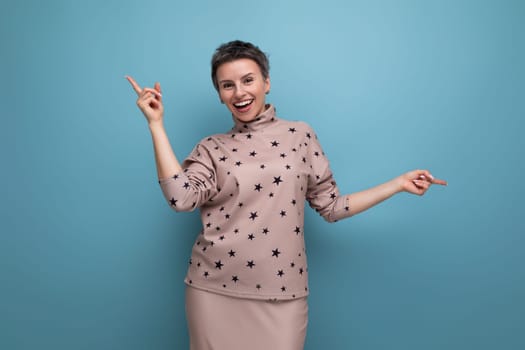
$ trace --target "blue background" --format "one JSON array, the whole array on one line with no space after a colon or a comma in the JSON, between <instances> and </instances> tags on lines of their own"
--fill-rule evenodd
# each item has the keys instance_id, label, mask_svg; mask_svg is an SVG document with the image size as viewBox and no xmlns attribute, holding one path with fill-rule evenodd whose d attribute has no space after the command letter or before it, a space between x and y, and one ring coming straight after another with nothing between
<instances>
[{"instance_id":1,"label":"blue background","mask_svg":"<svg viewBox=\"0 0 525 350\"><path fill-rule=\"evenodd\" d=\"M124 75L131 74L143 85L162 82L166 112L166 126L176 152L181 160L203 136L230 129L232 119L214 92L209 76L209 59L217 45L236 38L254 42L271 56L272 93L268 97L283 118L307 121L316 129L342 192L359 191L420 166L449 181L449 187L434 187L422 198L403 193L356 217L330 225L309 208L306 220L311 282L310 317L306 349L525 349L524 187L525 3L521 1L385 1L162 1L17 1L3 2L0 14L0 80L1 122L0 349L186 349L188 344L184 312L183 281L192 244L200 225L198 214L174 214L164 201L157 183L150 135Z\"/></svg>"}]
</instances>

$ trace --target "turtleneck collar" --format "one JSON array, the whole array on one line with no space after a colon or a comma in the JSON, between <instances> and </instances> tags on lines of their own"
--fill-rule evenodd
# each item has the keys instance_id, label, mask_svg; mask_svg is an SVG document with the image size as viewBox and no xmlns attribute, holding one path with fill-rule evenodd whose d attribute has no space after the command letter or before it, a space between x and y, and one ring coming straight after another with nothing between
<instances>
[{"instance_id":1,"label":"turtleneck collar","mask_svg":"<svg viewBox=\"0 0 525 350\"><path fill-rule=\"evenodd\" d=\"M268 103L265 107L265 111L258 115L253 121L247 122L243 122L239 120L232 115L232 118L234 122L234 126L232 131L237 132L257 131L265 128L272 124L278 120L275 113L275 107Z\"/></svg>"}]
</instances>

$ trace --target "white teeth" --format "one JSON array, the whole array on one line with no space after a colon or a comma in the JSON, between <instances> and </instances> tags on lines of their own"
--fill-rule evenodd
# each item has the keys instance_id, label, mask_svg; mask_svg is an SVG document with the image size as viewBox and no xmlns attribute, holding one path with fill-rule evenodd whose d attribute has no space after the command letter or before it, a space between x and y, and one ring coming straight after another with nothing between
<instances>
[{"instance_id":1,"label":"white teeth","mask_svg":"<svg viewBox=\"0 0 525 350\"><path fill-rule=\"evenodd\" d=\"M233 104L237 107L242 107L247 105L251 103L254 100L247 100L245 101L244 101L237 103Z\"/></svg>"}]
</instances>

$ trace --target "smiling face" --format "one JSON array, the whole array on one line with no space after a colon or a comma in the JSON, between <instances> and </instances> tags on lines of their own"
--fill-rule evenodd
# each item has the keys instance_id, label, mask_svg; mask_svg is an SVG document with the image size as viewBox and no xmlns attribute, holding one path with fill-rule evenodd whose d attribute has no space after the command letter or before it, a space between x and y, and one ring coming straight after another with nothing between
<instances>
[{"instance_id":1,"label":"smiling face","mask_svg":"<svg viewBox=\"0 0 525 350\"><path fill-rule=\"evenodd\" d=\"M243 122L248 122L252 121L265 110L265 95L270 89L270 78L264 78L257 63L250 59L243 58L221 64L218 68L216 75L218 83L218 91L221 100L231 112L235 118Z\"/></svg>"}]
</instances>

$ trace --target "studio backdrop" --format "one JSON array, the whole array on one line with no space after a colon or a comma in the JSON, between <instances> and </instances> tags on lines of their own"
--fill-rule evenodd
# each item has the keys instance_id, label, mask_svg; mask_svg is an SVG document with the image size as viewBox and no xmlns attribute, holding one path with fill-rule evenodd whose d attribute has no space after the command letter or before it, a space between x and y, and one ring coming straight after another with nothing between
<instances>
[{"instance_id":1,"label":"studio backdrop","mask_svg":"<svg viewBox=\"0 0 525 350\"><path fill-rule=\"evenodd\" d=\"M512 0L452 1L381 0L367 1L115 1L5 1L0 10L1 191L0 226L0 348L8 350L157 349L188 349L188 341L184 311L184 278L193 241L201 228L198 213L173 213L159 189L148 125L135 104L136 96L124 77L129 74L145 87L161 82L165 105L165 125L176 154L182 161L201 138L231 129L232 117L220 102L210 80L210 57L219 44L236 39L253 42L270 56L272 89L267 98L281 118L306 121L315 129L343 194L366 189L413 169L425 168L450 183L447 187L433 186L424 197L401 194L353 218L330 224L308 208L305 227L310 283L310 319L305 349L419 349L525 349L524 206L524 160L525 2Z\"/></svg>"}]
</instances>

